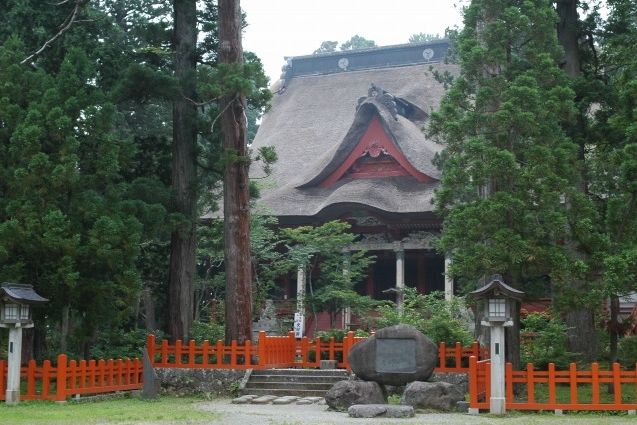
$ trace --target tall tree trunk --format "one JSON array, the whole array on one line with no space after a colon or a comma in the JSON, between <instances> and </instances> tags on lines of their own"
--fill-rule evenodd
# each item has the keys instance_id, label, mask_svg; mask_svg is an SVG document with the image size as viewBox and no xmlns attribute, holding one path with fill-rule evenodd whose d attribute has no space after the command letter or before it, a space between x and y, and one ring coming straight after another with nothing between
<instances>
[{"instance_id":1,"label":"tall tree trunk","mask_svg":"<svg viewBox=\"0 0 637 425\"><path fill-rule=\"evenodd\" d=\"M59 349L61 353L66 353L68 348L68 341L70 322L70 305L63 305L62 312L60 334L60 347Z\"/></svg>"},{"instance_id":2,"label":"tall tree trunk","mask_svg":"<svg viewBox=\"0 0 637 425\"><path fill-rule=\"evenodd\" d=\"M226 156L224 175L224 252L226 287L226 307L225 314L226 320L225 337L227 343L235 339L240 345L252 338L252 301L250 244L248 159L246 127L246 101L244 95L238 92L228 94L221 99L220 108L222 112L221 127L223 134L223 145ZM243 65L243 55L241 37L241 17L240 2L236 0L219 0L219 59L222 64Z\"/></svg>"},{"instance_id":3,"label":"tall tree trunk","mask_svg":"<svg viewBox=\"0 0 637 425\"><path fill-rule=\"evenodd\" d=\"M182 95L173 102L173 136L172 183L175 211L184 216L184 222L173 231L171 237L171 247L168 297L169 301L169 310L168 331L173 339L188 339L193 318L193 280L195 275L197 200L196 142L197 130L197 111L192 99L196 99L196 41L197 37L196 16L196 0L173 0L174 14L175 75L179 82Z\"/></svg>"},{"instance_id":4,"label":"tall tree trunk","mask_svg":"<svg viewBox=\"0 0 637 425\"><path fill-rule=\"evenodd\" d=\"M570 308L566 311L565 322L569 329L567 331L569 350L576 353L580 354L582 360L589 361L597 360L598 344L596 334L594 313L590 307L580 305L577 300L572 300ZM581 75L581 65L579 43L577 0L559 0L556 5L559 19L557 30L558 39L564 50L564 59L563 68L567 75L574 79ZM578 117L578 123L569 133L579 147L578 161L583 165L585 161L584 152L584 146L586 138L586 132L582 117ZM576 240L567 240L567 247L575 258L588 262L588 257L578 245ZM569 284L573 286L574 293L583 293L587 291L586 282L575 280ZM582 176L578 187L581 192L586 193L585 167L582 167Z\"/></svg>"},{"instance_id":5,"label":"tall tree trunk","mask_svg":"<svg viewBox=\"0 0 637 425\"><path fill-rule=\"evenodd\" d=\"M155 305L151 288L148 287L143 289L142 294L142 311L143 309L145 327L148 332L153 332L157 329L157 325L155 317Z\"/></svg>"}]
</instances>

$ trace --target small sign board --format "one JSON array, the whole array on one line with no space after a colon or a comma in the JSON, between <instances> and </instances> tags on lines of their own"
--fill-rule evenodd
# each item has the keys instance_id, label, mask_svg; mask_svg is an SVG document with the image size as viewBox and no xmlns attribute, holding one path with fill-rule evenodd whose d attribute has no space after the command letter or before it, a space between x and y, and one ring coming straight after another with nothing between
<instances>
[{"instance_id":1,"label":"small sign board","mask_svg":"<svg viewBox=\"0 0 637 425\"><path fill-rule=\"evenodd\" d=\"M302 338L304 333L304 315L298 312L294 314L294 329L295 337L298 338Z\"/></svg>"},{"instance_id":2,"label":"small sign board","mask_svg":"<svg viewBox=\"0 0 637 425\"><path fill-rule=\"evenodd\" d=\"M384 338L376 340L376 372L381 373L416 373L416 341L412 339Z\"/></svg>"}]
</instances>

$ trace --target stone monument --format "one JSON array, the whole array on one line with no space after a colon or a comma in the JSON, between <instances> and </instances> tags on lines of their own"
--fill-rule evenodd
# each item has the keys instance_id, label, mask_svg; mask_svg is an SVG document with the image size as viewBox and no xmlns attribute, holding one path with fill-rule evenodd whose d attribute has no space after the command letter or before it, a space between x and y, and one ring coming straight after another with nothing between
<instances>
[{"instance_id":1,"label":"stone monument","mask_svg":"<svg viewBox=\"0 0 637 425\"><path fill-rule=\"evenodd\" d=\"M401 386L414 381L426 381L432 374L438 362L438 347L424 335L412 326L401 324L381 329L367 340L353 346L348 357L351 368L358 378L367 381L373 381L385 385Z\"/></svg>"}]
</instances>

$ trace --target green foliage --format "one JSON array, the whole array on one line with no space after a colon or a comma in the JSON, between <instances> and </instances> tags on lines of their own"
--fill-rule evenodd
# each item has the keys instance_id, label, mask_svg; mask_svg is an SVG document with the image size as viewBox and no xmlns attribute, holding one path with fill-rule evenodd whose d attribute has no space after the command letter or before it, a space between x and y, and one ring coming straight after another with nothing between
<instances>
[{"instance_id":1,"label":"green foliage","mask_svg":"<svg viewBox=\"0 0 637 425\"><path fill-rule=\"evenodd\" d=\"M362 49L376 47L376 43L372 40L367 39L359 35L355 35L345 42L341 44L340 49L342 51Z\"/></svg>"},{"instance_id":2,"label":"green foliage","mask_svg":"<svg viewBox=\"0 0 637 425\"><path fill-rule=\"evenodd\" d=\"M440 251L453 253L452 273L466 290L476 286L483 276L499 273L513 286L524 289L526 283L550 276L552 283L565 285L588 272L588 265L571 256L563 241L569 238L569 229L580 229L582 235L596 236L589 226L595 215L590 203L579 194L576 162L577 146L567 135L562 126L573 121L576 109L570 81L557 64L562 51L557 41L555 26L557 16L551 4L538 0L524 2L475 0L464 11L465 26L456 37L455 50L461 71L442 100L440 110L432 114L429 134L446 148L434 161L443 171L441 186L436 195L436 206L444 221L444 229L439 246ZM591 291L587 300L579 294L578 302L598 302Z\"/></svg>"},{"instance_id":3,"label":"green foliage","mask_svg":"<svg viewBox=\"0 0 637 425\"><path fill-rule=\"evenodd\" d=\"M372 40L370 40L358 35L351 36L351 38L340 45L340 50L342 51L362 49L376 47L376 43ZM335 52L337 47L339 43L336 41L323 41L318 49L317 49L312 53L315 54L328 53Z\"/></svg>"},{"instance_id":4,"label":"green foliage","mask_svg":"<svg viewBox=\"0 0 637 425\"><path fill-rule=\"evenodd\" d=\"M419 32L421 33L417 33L410 36L408 41L409 43L430 42L444 39L439 34L435 34L427 33Z\"/></svg>"},{"instance_id":5,"label":"green foliage","mask_svg":"<svg viewBox=\"0 0 637 425\"><path fill-rule=\"evenodd\" d=\"M191 332L191 338L195 340L200 345L205 339L213 343L219 340L224 340L225 330L224 325L217 322L210 322L194 321L192 325Z\"/></svg>"},{"instance_id":6,"label":"green foliage","mask_svg":"<svg viewBox=\"0 0 637 425\"><path fill-rule=\"evenodd\" d=\"M521 345L521 360L523 365L527 363L533 363L535 368L542 369L547 369L549 363L554 363L557 369L567 369L569 365L575 358L575 354L567 351L567 326L558 318L546 312L532 313L521 319L522 333L526 334L527 340Z\"/></svg>"},{"instance_id":7,"label":"green foliage","mask_svg":"<svg viewBox=\"0 0 637 425\"><path fill-rule=\"evenodd\" d=\"M312 53L315 54L326 53L335 52L337 47L338 43L337 41L323 41L318 49L317 49Z\"/></svg>"},{"instance_id":8,"label":"green foliage","mask_svg":"<svg viewBox=\"0 0 637 425\"><path fill-rule=\"evenodd\" d=\"M102 332L89 350L90 358L97 359L112 359L141 358L146 343L146 339L148 332L144 329L125 330L120 328ZM163 333L157 330L153 332L159 341L163 338Z\"/></svg>"},{"instance_id":9,"label":"green foliage","mask_svg":"<svg viewBox=\"0 0 637 425\"><path fill-rule=\"evenodd\" d=\"M329 330L320 331L315 333L315 338L319 338L322 342L329 342L330 338L334 338L335 342L342 342L345 338L349 330L343 329L327 329ZM356 330L354 335L357 337L365 337L369 336L369 333L363 330Z\"/></svg>"},{"instance_id":10,"label":"green foliage","mask_svg":"<svg viewBox=\"0 0 637 425\"><path fill-rule=\"evenodd\" d=\"M618 346L618 358L620 363L625 367L632 369L636 368L637 362L637 336L628 336L620 339Z\"/></svg>"},{"instance_id":11,"label":"green foliage","mask_svg":"<svg viewBox=\"0 0 637 425\"><path fill-rule=\"evenodd\" d=\"M375 305L375 301L368 297L359 295L354 289L354 285L362 279L373 260L365 251L348 252L348 248L354 241L356 236L349 232L351 226L347 223L336 221L331 221L319 226L302 226L294 228L283 228L281 233L288 249L288 267L296 269L299 265L306 267L308 279L309 294L305 299L313 312L326 311L330 313L331 326L335 327L336 314L350 306L354 312L364 312L369 310ZM320 274L314 276L313 272L320 268Z\"/></svg>"},{"instance_id":12,"label":"green foliage","mask_svg":"<svg viewBox=\"0 0 637 425\"><path fill-rule=\"evenodd\" d=\"M403 311L400 313L393 302L378 307L379 318L374 319L375 325L380 328L400 324L407 324L414 327L426 335L436 344L443 342L451 345L460 342L465 346L469 345L473 339L469 329L470 321L463 297L454 297L451 301L446 301L442 292L434 292L430 294L420 294L413 288L406 287L404 295Z\"/></svg>"}]
</instances>

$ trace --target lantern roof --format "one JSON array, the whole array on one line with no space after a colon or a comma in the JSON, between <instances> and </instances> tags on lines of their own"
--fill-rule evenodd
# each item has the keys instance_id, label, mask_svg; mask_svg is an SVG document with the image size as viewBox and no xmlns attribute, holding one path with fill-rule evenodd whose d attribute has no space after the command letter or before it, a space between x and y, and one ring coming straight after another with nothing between
<instances>
[{"instance_id":1,"label":"lantern roof","mask_svg":"<svg viewBox=\"0 0 637 425\"><path fill-rule=\"evenodd\" d=\"M7 300L20 304L41 304L50 301L36 293L31 284L23 284L4 282L0 287L0 299Z\"/></svg>"},{"instance_id":2,"label":"lantern roof","mask_svg":"<svg viewBox=\"0 0 637 425\"><path fill-rule=\"evenodd\" d=\"M501 275L496 274L491 277L486 285L469 293L469 295L475 298L480 299L490 298L500 296L505 296L513 299L520 300L524 297L524 292L516 289L506 284Z\"/></svg>"}]
</instances>

